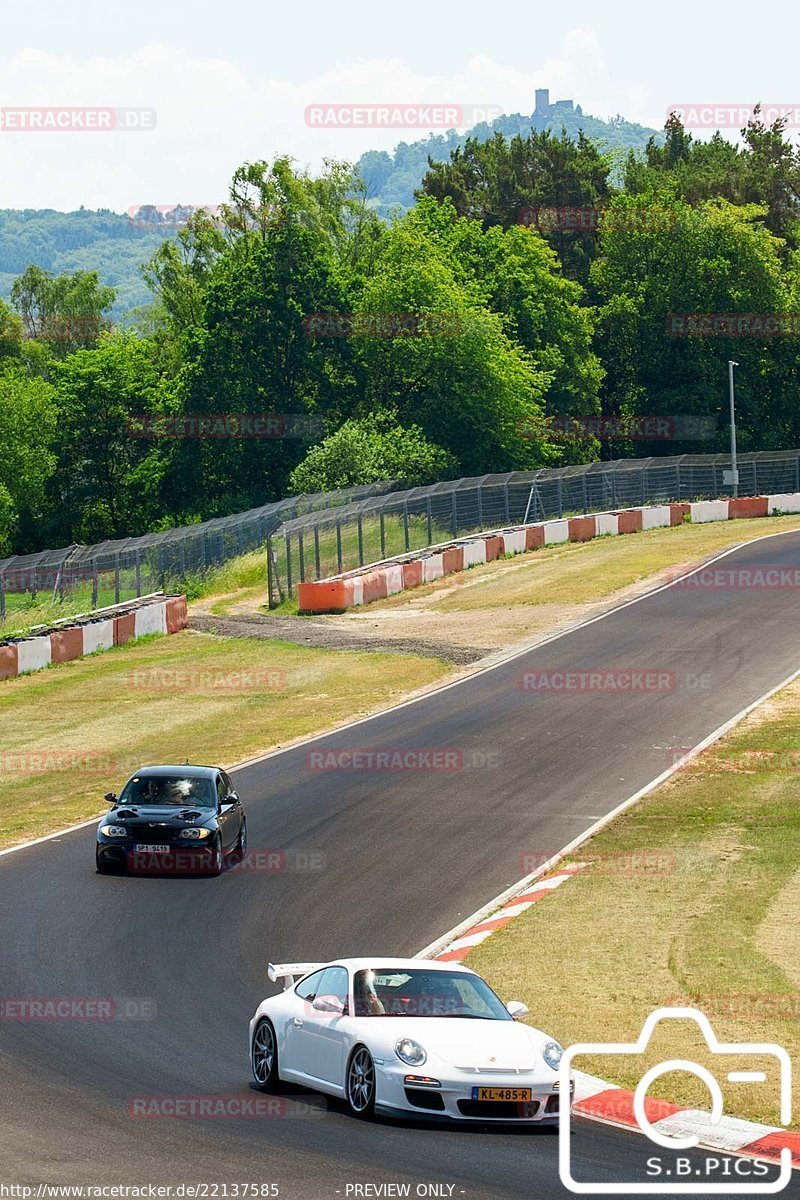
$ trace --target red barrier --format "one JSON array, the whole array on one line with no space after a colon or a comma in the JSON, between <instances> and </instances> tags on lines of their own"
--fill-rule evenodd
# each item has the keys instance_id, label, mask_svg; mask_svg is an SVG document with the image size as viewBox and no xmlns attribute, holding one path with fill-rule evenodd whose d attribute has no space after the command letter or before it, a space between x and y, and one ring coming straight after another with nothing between
<instances>
[{"instance_id":1,"label":"red barrier","mask_svg":"<svg viewBox=\"0 0 800 1200\"><path fill-rule=\"evenodd\" d=\"M187 611L187 601L185 596L168 599L166 603L166 614L167 634L173 634L185 629L187 625L188 616Z\"/></svg>"},{"instance_id":2,"label":"red barrier","mask_svg":"<svg viewBox=\"0 0 800 1200\"><path fill-rule=\"evenodd\" d=\"M376 600L388 597L388 582L384 570L376 570L362 575L363 583L363 603L366 604Z\"/></svg>"},{"instance_id":3,"label":"red barrier","mask_svg":"<svg viewBox=\"0 0 800 1200\"><path fill-rule=\"evenodd\" d=\"M298 607L300 612L344 612L352 605L353 591L352 579L329 580L302 583L298 584Z\"/></svg>"},{"instance_id":4,"label":"red barrier","mask_svg":"<svg viewBox=\"0 0 800 1200\"><path fill-rule=\"evenodd\" d=\"M581 516L583 517L570 518L568 523L569 539L572 542L582 542L590 540L594 538L596 534L596 522L594 516Z\"/></svg>"},{"instance_id":5,"label":"red barrier","mask_svg":"<svg viewBox=\"0 0 800 1200\"><path fill-rule=\"evenodd\" d=\"M734 519L764 517L768 516L768 499L765 495L755 497L748 497L730 498L729 503L729 519Z\"/></svg>"},{"instance_id":6,"label":"red barrier","mask_svg":"<svg viewBox=\"0 0 800 1200\"><path fill-rule=\"evenodd\" d=\"M81 626L73 626L68 628L54 632L50 634L51 650L51 663L58 663L70 661L82 657L83 653L83 631Z\"/></svg>"},{"instance_id":7,"label":"red barrier","mask_svg":"<svg viewBox=\"0 0 800 1200\"><path fill-rule=\"evenodd\" d=\"M0 646L0 680L11 677L15 677L18 673L18 653L16 644L11 644Z\"/></svg>"},{"instance_id":8,"label":"red barrier","mask_svg":"<svg viewBox=\"0 0 800 1200\"><path fill-rule=\"evenodd\" d=\"M443 574L447 575L451 573L463 570L464 564L464 554L463 547L459 546L447 547L442 553L443 567Z\"/></svg>"},{"instance_id":9,"label":"red barrier","mask_svg":"<svg viewBox=\"0 0 800 1200\"><path fill-rule=\"evenodd\" d=\"M545 532L543 526L531 526L526 528L525 532L526 540L526 550L532 550L540 548L544 545Z\"/></svg>"},{"instance_id":10,"label":"red barrier","mask_svg":"<svg viewBox=\"0 0 800 1200\"><path fill-rule=\"evenodd\" d=\"M501 536L489 536L484 539L486 547L486 562L497 560L504 552L505 547L504 538Z\"/></svg>"},{"instance_id":11,"label":"red barrier","mask_svg":"<svg viewBox=\"0 0 800 1200\"><path fill-rule=\"evenodd\" d=\"M638 532L642 530L642 513L640 509L634 509L617 512L619 534L625 534Z\"/></svg>"},{"instance_id":12,"label":"red barrier","mask_svg":"<svg viewBox=\"0 0 800 1200\"><path fill-rule=\"evenodd\" d=\"M691 513L691 505L687 503L675 503L670 505L670 526L675 527L683 524L685 516Z\"/></svg>"},{"instance_id":13,"label":"red barrier","mask_svg":"<svg viewBox=\"0 0 800 1200\"><path fill-rule=\"evenodd\" d=\"M114 617L114 645L121 645L131 640L135 635L135 613L131 612L120 616Z\"/></svg>"},{"instance_id":14,"label":"red barrier","mask_svg":"<svg viewBox=\"0 0 800 1200\"><path fill-rule=\"evenodd\" d=\"M408 589L420 586L423 581L423 565L421 560L413 560L402 564L403 574L403 585L404 589Z\"/></svg>"}]
</instances>

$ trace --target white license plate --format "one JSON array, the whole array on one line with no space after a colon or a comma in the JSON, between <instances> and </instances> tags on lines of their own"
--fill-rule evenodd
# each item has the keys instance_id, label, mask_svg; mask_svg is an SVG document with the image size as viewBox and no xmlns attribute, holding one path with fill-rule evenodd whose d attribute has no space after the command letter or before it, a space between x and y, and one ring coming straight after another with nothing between
<instances>
[{"instance_id":1,"label":"white license plate","mask_svg":"<svg viewBox=\"0 0 800 1200\"><path fill-rule=\"evenodd\" d=\"M134 851L138 853L168 853L171 851L172 847L168 845L134 844Z\"/></svg>"}]
</instances>

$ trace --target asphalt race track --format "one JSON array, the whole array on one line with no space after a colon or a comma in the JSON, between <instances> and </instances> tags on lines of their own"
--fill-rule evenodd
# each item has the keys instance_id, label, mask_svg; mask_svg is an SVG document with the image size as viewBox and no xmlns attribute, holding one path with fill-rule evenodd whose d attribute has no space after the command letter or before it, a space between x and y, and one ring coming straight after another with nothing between
<instances>
[{"instance_id":1,"label":"asphalt race track","mask_svg":"<svg viewBox=\"0 0 800 1200\"><path fill-rule=\"evenodd\" d=\"M217 879L97 877L93 861L93 827L0 858L0 993L4 997L110 997L117 1003L114 1020L0 1022L0 1184L278 1183L282 1198L343 1198L354 1184L445 1184L453 1197L566 1197L557 1177L557 1137L550 1133L357 1122L335 1103L288 1089L271 1119L186 1120L130 1117L131 1098L159 1096L259 1096L250 1087L245 1029L256 1004L269 990L266 962L376 953L413 954L486 902L666 769L672 748L691 746L800 666L800 592L795 588L673 586L477 676L358 726L239 770L235 778L248 813L250 850L263 865L270 849L285 854L285 870L233 870ZM582 1121L572 1139L576 1175L587 1180L645 1179L643 1161L654 1148L642 1137ZM452 771L311 770L310 751L351 748L453 749L463 756L463 768ZM646 668L662 680L648 693L524 691L522 672ZM757 541L722 560L724 568L800 566L800 532ZM794 1180L785 1194L800 1195Z\"/></svg>"}]
</instances>

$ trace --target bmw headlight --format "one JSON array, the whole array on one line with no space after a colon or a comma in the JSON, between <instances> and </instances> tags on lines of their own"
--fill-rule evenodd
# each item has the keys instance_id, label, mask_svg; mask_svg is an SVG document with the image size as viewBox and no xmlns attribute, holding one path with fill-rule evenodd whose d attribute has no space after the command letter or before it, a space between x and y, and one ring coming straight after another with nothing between
<instances>
[{"instance_id":1,"label":"bmw headlight","mask_svg":"<svg viewBox=\"0 0 800 1200\"><path fill-rule=\"evenodd\" d=\"M417 1067L422 1065L426 1062L427 1056L426 1052L422 1046L414 1040L410 1038L400 1038L395 1045L395 1052L398 1058L406 1064Z\"/></svg>"},{"instance_id":2,"label":"bmw headlight","mask_svg":"<svg viewBox=\"0 0 800 1200\"><path fill-rule=\"evenodd\" d=\"M104 836L113 837L126 837L128 832L126 828L118 825L107 825L101 827L101 832Z\"/></svg>"},{"instance_id":3,"label":"bmw headlight","mask_svg":"<svg viewBox=\"0 0 800 1200\"><path fill-rule=\"evenodd\" d=\"M556 1072L559 1068L563 1053L563 1049L560 1044L554 1041L549 1041L544 1047L542 1052L544 1060Z\"/></svg>"},{"instance_id":4,"label":"bmw headlight","mask_svg":"<svg viewBox=\"0 0 800 1200\"><path fill-rule=\"evenodd\" d=\"M188 840L200 840L211 836L211 830L204 828L199 828L193 827L182 830L180 834L180 838Z\"/></svg>"}]
</instances>

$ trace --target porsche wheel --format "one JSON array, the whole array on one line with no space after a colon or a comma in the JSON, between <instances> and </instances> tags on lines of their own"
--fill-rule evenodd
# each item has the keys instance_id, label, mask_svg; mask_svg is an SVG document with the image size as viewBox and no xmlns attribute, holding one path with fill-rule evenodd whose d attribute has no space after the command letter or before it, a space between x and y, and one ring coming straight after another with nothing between
<instances>
[{"instance_id":1,"label":"porsche wheel","mask_svg":"<svg viewBox=\"0 0 800 1200\"><path fill-rule=\"evenodd\" d=\"M350 1111L354 1116L362 1118L371 1116L374 1112L376 1088L374 1063L368 1049L362 1044L355 1048L348 1063L345 1088L346 1100Z\"/></svg>"},{"instance_id":2,"label":"porsche wheel","mask_svg":"<svg viewBox=\"0 0 800 1200\"><path fill-rule=\"evenodd\" d=\"M279 1082L277 1044L275 1032L272 1022L265 1018L260 1021L255 1030L251 1050L251 1067L254 1080L258 1089L264 1092L272 1092L277 1086Z\"/></svg>"}]
</instances>

